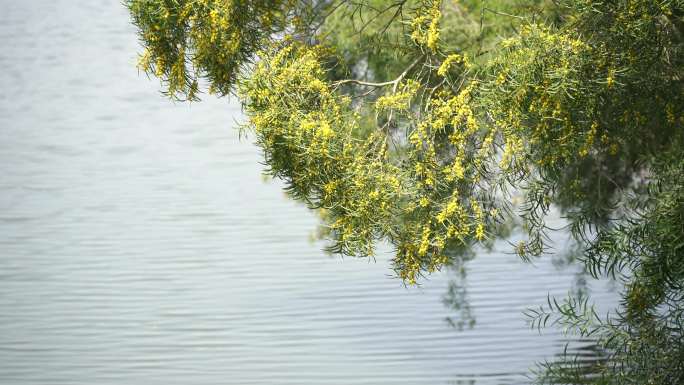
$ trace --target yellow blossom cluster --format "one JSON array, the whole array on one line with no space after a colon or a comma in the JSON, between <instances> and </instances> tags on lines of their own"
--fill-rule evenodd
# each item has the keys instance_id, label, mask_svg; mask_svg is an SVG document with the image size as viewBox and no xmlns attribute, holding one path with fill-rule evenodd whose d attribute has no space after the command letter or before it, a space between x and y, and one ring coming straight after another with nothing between
<instances>
[{"instance_id":1,"label":"yellow blossom cluster","mask_svg":"<svg viewBox=\"0 0 684 385\"><path fill-rule=\"evenodd\" d=\"M402 199L401 171L384 161L383 140L378 134L365 138L354 137L358 118L352 110L348 99L338 95L323 81L325 74L321 64L324 51L309 48L293 42L286 45L261 54L263 59L255 66L254 76L239 86L258 143L262 148L271 173L288 184L288 190L294 197L306 201L313 207L326 209L327 233L334 242L330 250L352 255L373 255L376 241L392 231L392 217Z\"/></svg>"},{"instance_id":2,"label":"yellow blossom cluster","mask_svg":"<svg viewBox=\"0 0 684 385\"><path fill-rule=\"evenodd\" d=\"M446 76L451 68L455 64L462 64L466 67L469 67L469 62L466 56L463 56L459 54L449 54L444 60L437 70L437 75L442 76L442 77Z\"/></svg>"},{"instance_id":3,"label":"yellow blossom cluster","mask_svg":"<svg viewBox=\"0 0 684 385\"><path fill-rule=\"evenodd\" d=\"M440 34L439 24L442 14L440 10L441 4L441 0L433 0L429 2L425 2L423 12L414 18L411 23L412 30L411 39L418 45L427 47L430 51L434 52L437 51Z\"/></svg>"},{"instance_id":4,"label":"yellow blossom cluster","mask_svg":"<svg viewBox=\"0 0 684 385\"><path fill-rule=\"evenodd\" d=\"M204 78L209 79L210 91L224 95L229 93L241 65L249 59L265 38L271 34L282 30L290 17L289 12L295 3L291 0L226 1L206 0L177 0L172 2L161 0L127 0L126 3L145 43L145 50L139 60L139 66L143 71L154 74L164 82L167 95L178 98L197 99L199 79Z\"/></svg>"}]
</instances>

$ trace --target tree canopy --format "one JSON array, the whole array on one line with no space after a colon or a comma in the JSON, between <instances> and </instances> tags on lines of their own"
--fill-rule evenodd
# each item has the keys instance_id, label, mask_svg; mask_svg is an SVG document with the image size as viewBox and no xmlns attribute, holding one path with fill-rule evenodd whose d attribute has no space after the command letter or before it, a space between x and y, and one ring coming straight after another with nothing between
<instances>
[{"instance_id":1,"label":"tree canopy","mask_svg":"<svg viewBox=\"0 0 684 385\"><path fill-rule=\"evenodd\" d=\"M576 334L596 339L607 356L590 375L572 361L548 365L538 381L577 383L591 378L601 383L684 383L684 102L682 94L684 1L680 0L443 0L126 0L144 48L139 67L162 80L164 92L174 99L197 100L203 90L220 95L238 94L249 121L245 126L262 150L270 174L284 181L290 195L317 210L322 218L321 232L332 252L356 256L373 256L379 242L388 242L396 252L392 263L398 276L413 285L425 274L455 263L478 244L486 246L516 228L526 239L510 247L526 261L552 252L548 233L568 230L576 243L576 257L593 277L611 276L623 283L621 306L608 318L597 315L587 298L570 297L530 311L534 325L557 322ZM550 229L545 221L555 208L567 219L567 229Z\"/></svg>"}]
</instances>

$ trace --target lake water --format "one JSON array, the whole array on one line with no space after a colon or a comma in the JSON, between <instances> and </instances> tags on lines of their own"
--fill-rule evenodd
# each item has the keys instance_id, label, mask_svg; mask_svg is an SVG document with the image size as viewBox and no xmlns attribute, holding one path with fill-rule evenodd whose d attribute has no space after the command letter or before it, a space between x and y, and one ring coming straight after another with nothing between
<instances>
[{"instance_id":1,"label":"lake water","mask_svg":"<svg viewBox=\"0 0 684 385\"><path fill-rule=\"evenodd\" d=\"M475 325L456 328L459 313L447 302L449 286L458 277L452 271L434 275L419 288L406 288L392 276L386 257L375 262L324 255L319 244L308 241L317 221L306 208L284 197L279 183L262 181L259 151L247 140L239 140L234 123L242 119L237 101L208 99L196 104L174 104L159 95L159 84L136 71L137 37L119 0L0 0L0 344L0 384L294 384L527 384L526 372L536 362L560 353L565 341L551 328L541 335L527 326L521 311L546 301L547 294L564 296L576 280L575 268L558 269L547 257L534 266L522 264L504 244L468 263L465 295ZM594 293L599 301L607 301L612 295L602 288Z\"/></svg>"}]
</instances>

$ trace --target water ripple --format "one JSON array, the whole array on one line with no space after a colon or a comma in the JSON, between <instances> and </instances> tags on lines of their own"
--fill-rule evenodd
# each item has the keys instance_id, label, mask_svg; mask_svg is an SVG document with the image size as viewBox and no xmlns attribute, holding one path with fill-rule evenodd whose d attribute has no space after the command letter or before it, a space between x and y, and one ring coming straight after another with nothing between
<instances>
[{"instance_id":1,"label":"water ripple","mask_svg":"<svg viewBox=\"0 0 684 385\"><path fill-rule=\"evenodd\" d=\"M170 103L159 96L158 85L136 72L137 38L119 1L3 1L0 16L0 89L0 173L0 384L300 384L526 384L525 372L534 362L554 355L563 349L563 340L556 330L540 336L523 322L521 310L545 301L547 294L562 295L571 289L574 271L557 271L548 260L529 267L501 252L482 253L468 268L466 295L476 320L475 327L455 330L444 320L455 313L441 302L454 273L446 272L433 276L420 288L408 288L389 276L389 259L383 256L376 262L327 256L320 252L322 245L306 240L317 221L303 206L284 199L279 182L261 182L258 152L229 125L242 117L237 102L211 99L192 105ZM612 298L598 287L597 299Z\"/></svg>"}]
</instances>

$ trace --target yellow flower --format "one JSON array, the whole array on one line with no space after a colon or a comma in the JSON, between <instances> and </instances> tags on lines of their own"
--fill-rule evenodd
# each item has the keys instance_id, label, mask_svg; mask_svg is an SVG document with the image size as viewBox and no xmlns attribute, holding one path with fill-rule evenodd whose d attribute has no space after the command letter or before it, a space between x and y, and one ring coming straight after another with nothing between
<instances>
[{"instance_id":1,"label":"yellow flower","mask_svg":"<svg viewBox=\"0 0 684 385\"><path fill-rule=\"evenodd\" d=\"M479 223L476 228L475 234L475 238L481 241L482 240L486 237L485 236L484 225L481 223Z\"/></svg>"},{"instance_id":2,"label":"yellow flower","mask_svg":"<svg viewBox=\"0 0 684 385\"><path fill-rule=\"evenodd\" d=\"M392 109L403 110L408 110L410 105L409 103L412 95L407 92L401 92L391 95L386 95L378 98L375 104L377 110L388 110Z\"/></svg>"},{"instance_id":3,"label":"yellow flower","mask_svg":"<svg viewBox=\"0 0 684 385\"><path fill-rule=\"evenodd\" d=\"M500 72L498 76L497 75L496 84L498 85L502 85L506 80L506 76L505 72Z\"/></svg>"},{"instance_id":4,"label":"yellow flower","mask_svg":"<svg viewBox=\"0 0 684 385\"><path fill-rule=\"evenodd\" d=\"M428 249L430 245L430 237L431 231L429 226L425 226L423 230L423 232L420 246L417 254L423 256L427 254Z\"/></svg>"},{"instance_id":5,"label":"yellow flower","mask_svg":"<svg viewBox=\"0 0 684 385\"><path fill-rule=\"evenodd\" d=\"M447 57L437 70L437 74L440 76L445 77L448 72L452 64L453 63L457 63L461 61L462 59L461 55L457 54L452 54L448 56Z\"/></svg>"},{"instance_id":6,"label":"yellow flower","mask_svg":"<svg viewBox=\"0 0 684 385\"><path fill-rule=\"evenodd\" d=\"M616 70L612 69L610 71L609 69L608 77L607 75L606 82L607 88L612 88L614 84L614 79L615 71Z\"/></svg>"}]
</instances>

